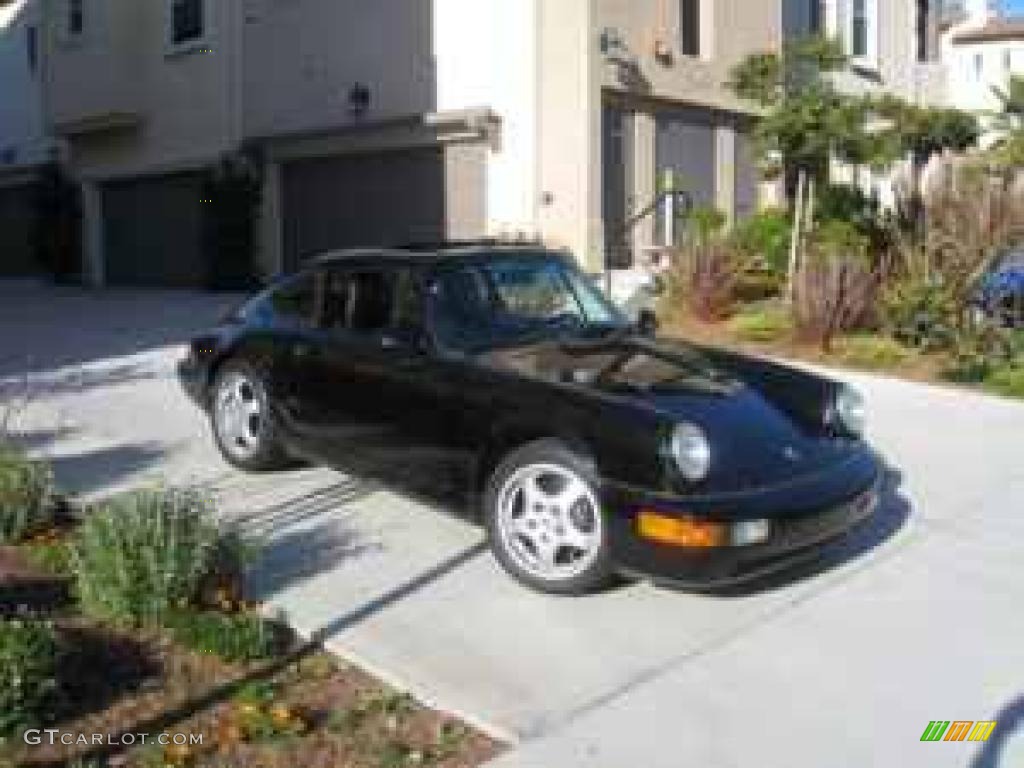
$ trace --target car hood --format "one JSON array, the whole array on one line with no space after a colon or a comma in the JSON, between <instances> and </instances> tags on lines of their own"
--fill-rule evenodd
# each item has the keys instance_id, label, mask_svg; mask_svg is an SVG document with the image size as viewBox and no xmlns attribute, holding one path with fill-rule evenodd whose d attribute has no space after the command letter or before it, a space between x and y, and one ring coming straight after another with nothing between
<instances>
[{"instance_id":1,"label":"car hood","mask_svg":"<svg viewBox=\"0 0 1024 768\"><path fill-rule=\"evenodd\" d=\"M756 358L708 350L684 342L656 341L631 336L602 343L544 343L493 354L493 363L527 376L608 396L656 411L667 421L689 421L701 427L709 438L713 453L713 471L707 482L717 490L737 490L779 482L819 470L849 455L852 441L838 439L827 432L823 417L836 385L827 379Z\"/></svg>"}]
</instances>

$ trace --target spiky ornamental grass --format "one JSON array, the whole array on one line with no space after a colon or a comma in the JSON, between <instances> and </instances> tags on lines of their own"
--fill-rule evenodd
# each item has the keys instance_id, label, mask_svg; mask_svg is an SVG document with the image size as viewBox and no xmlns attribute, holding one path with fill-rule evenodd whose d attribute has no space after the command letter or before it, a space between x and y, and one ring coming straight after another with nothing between
<instances>
[{"instance_id":1,"label":"spiky ornamental grass","mask_svg":"<svg viewBox=\"0 0 1024 768\"><path fill-rule=\"evenodd\" d=\"M46 463L29 460L21 450L0 442L0 544L13 544L19 542L31 534L45 528L53 522L53 501L54 487L52 471Z\"/></svg>"},{"instance_id":2,"label":"spiky ornamental grass","mask_svg":"<svg viewBox=\"0 0 1024 768\"><path fill-rule=\"evenodd\" d=\"M214 560L220 538L211 503L196 491L188 489L153 489L135 492L108 501L87 513L72 550L72 561L80 604L86 613L122 624L158 625L167 617L172 609L187 604L194 599L199 584Z\"/></svg>"}]
</instances>

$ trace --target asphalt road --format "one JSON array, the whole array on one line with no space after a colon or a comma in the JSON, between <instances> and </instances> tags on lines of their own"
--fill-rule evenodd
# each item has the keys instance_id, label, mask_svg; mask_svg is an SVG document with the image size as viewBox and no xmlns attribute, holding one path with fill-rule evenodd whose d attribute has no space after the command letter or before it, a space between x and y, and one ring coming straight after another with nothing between
<instances>
[{"instance_id":1,"label":"asphalt road","mask_svg":"<svg viewBox=\"0 0 1024 768\"><path fill-rule=\"evenodd\" d=\"M324 630L331 648L434 705L458 714L516 745L495 764L501 768L663 768L745 766L1024 766L1024 405L954 390L850 374L868 397L872 437L893 470L877 521L853 539L831 549L819 564L756 589L711 597L631 584L588 599L554 599L525 592L498 571L456 492L414 470L373 480L321 469L248 477L228 469L214 452L203 417L178 392L172 366L187 335L217 317L236 297L170 292L88 292L0 282L0 397L18 406L15 423L29 448L52 458L63 486L89 499L145 482L197 483L211 489L226 516L265 542L264 556L251 585L304 631ZM997 720L995 732L986 744L919 742L929 720Z\"/></svg>"}]
</instances>

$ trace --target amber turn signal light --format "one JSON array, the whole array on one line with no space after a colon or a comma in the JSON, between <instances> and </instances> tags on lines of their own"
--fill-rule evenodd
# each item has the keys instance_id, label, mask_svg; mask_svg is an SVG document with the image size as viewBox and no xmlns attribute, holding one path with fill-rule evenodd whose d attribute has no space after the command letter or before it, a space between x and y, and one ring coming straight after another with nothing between
<instances>
[{"instance_id":1,"label":"amber turn signal light","mask_svg":"<svg viewBox=\"0 0 1024 768\"><path fill-rule=\"evenodd\" d=\"M641 537L659 543L683 547L706 548L723 546L728 543L728 528L726 524L707 521L701 521L683 517L671 517L647 510L642 510L637 517L638 532Z\"/></svg>"}]
</instances>

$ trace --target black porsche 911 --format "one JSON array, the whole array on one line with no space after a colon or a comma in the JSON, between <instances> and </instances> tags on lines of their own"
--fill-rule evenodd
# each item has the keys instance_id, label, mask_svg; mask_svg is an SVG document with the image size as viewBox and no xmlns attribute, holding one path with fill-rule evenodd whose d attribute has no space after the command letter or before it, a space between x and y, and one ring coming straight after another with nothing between
<instances>
[{"instance_id":1,"label":"black porsche 911","mask_svg":"<svg viewBox=\"0 0 1024 768\"><path fill-rule=\"evenodd\" d=\"M227 461L246 470L271 470L296 457L332 465L363 446L394 446L410 455L443 457L470 467L494 555L509 573L535 589L567 595L596 589L616 573L644 575L702 587L731 583L781 567L809 554L872 515L877 499L881 463L862 439L864 408L859 394L841 383L769 362L677 341L655 340L652 330L629 323L566 255L534 246L463 245L432 249L346 252L324 256L252 299L192 344L178 371L186 390L209 413L216 442Z\"/></svg>"}]
</instances>

